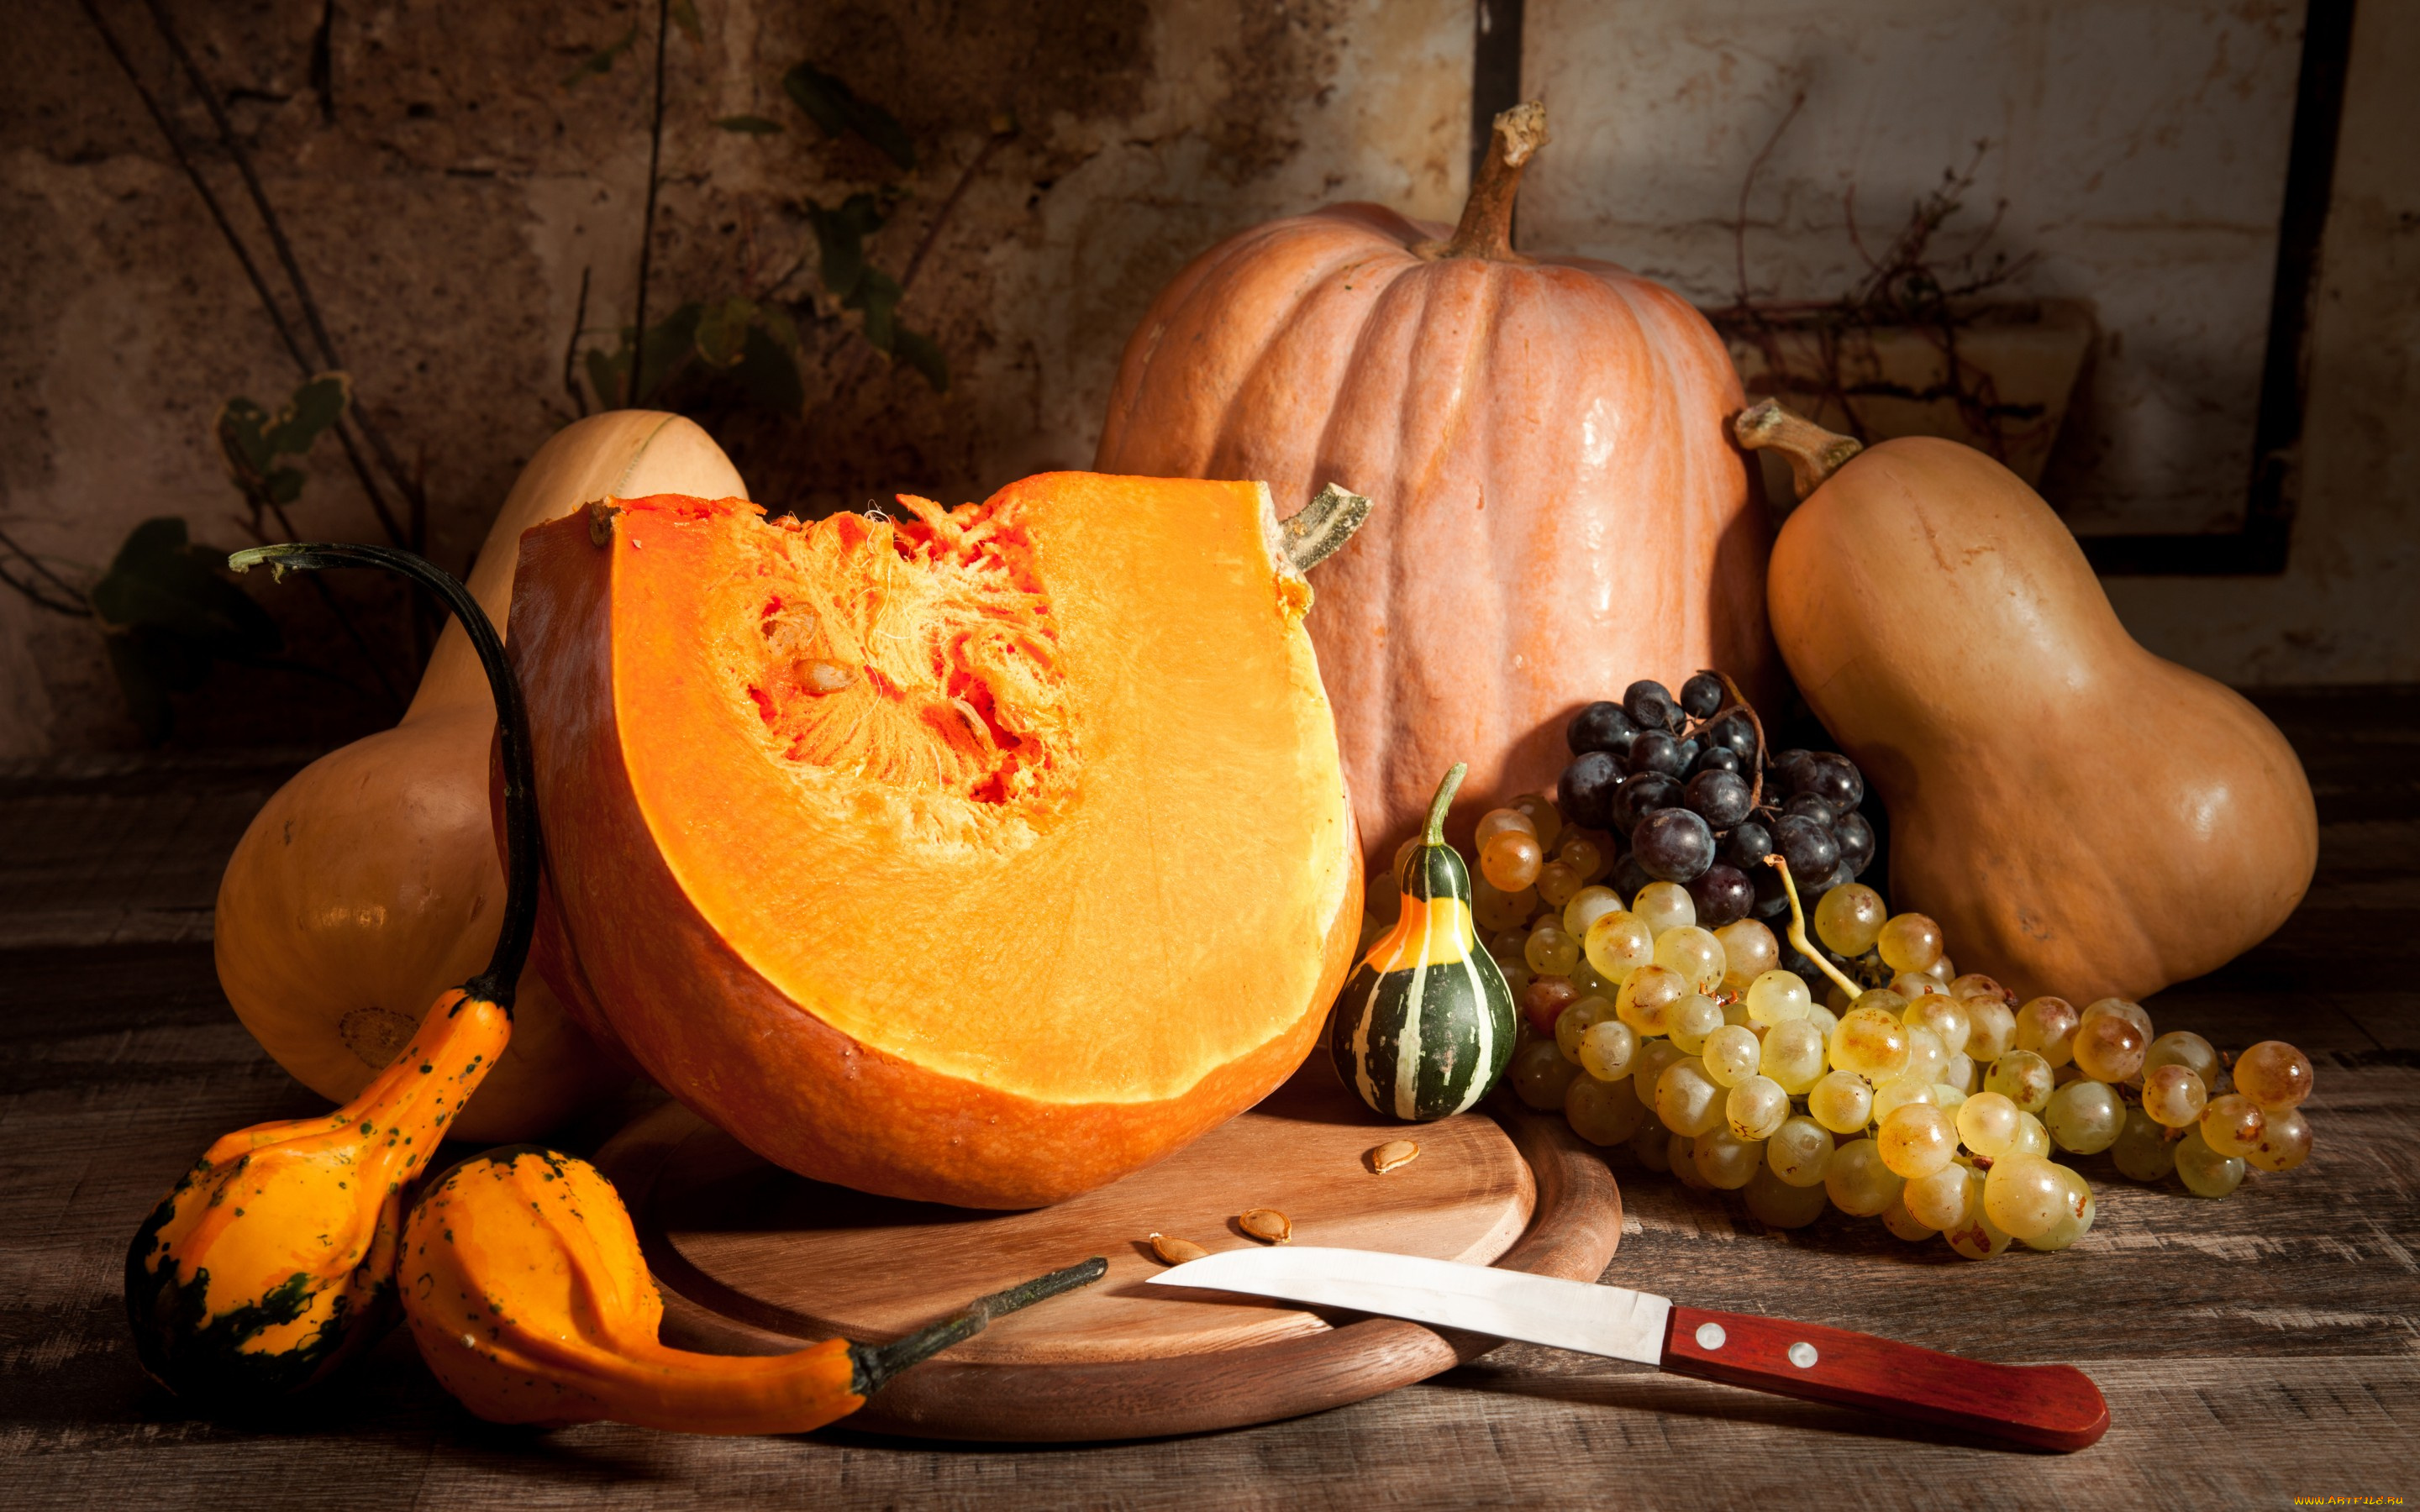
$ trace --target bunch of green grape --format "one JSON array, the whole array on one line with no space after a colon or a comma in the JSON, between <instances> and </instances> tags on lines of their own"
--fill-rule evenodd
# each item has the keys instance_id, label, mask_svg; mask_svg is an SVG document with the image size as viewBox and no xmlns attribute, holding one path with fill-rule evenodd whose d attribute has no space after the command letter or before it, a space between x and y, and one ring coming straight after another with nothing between
<instances>
[{"instance_id":1,"label":"bunch of green grape","mask_svg":"<svg viewBox=\"0 0 2420 1512\"><path fill-rule=\"evenodd\" d=\"M1554 858L1522 895L1476 885L1474 920L1521 1007L1520 1039L1506 1081L1530 1107L1562 1111L1575 1133L1599 1147L1627 1146L1644 1165L1702 1189L1740 1191L1751 1214L1774 1227L1804 1227L1832 1205L1913 1242L1939 1235L1962 1257L1984 1259L2011 1246L2063 1250L2092 1227L2097 1205L2085 1176L2052 1157L2108 1153L2120 1173L2145 1182L2174 1173L2190 1192L2215 1198L2234 1192L2249 1166L2288 1171L2308 1157L2311 1062L2282 1041L2256 1044L2228 1065L2203 1037L2180 1030L2157 1037L2143 1008L2113 996L2077 1010L2055 996L2023 1003L1987 975L1956 975L1937 923L1920 913L1889 914L1878 891L1852 881L1823 893L1811 922L1827 960L1819 967L1754 918L1702 929L1687 888L1656 881L1625 901L1597 880L1612 870L1613 837L1564 825L1551 799L1532 795L1481 818L1474 845L1518 829ZM1887 981L1855 992L1807 977L1825 968L1850 981ZM1392 885L1373 888L1373 914L1392 898Z\"/></svg>"}]
</instances>

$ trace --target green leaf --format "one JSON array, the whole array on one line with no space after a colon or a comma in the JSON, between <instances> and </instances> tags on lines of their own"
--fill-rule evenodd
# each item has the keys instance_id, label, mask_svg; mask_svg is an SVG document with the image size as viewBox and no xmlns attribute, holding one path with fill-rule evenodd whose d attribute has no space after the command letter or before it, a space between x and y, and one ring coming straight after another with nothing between
<instances>
[{"instance_id":1,"label":"green leaf","mask_svg":"<svg viewBox=\"0 0 2420 1512\"><path fill-rule=\"evenodd\" d=\"M638 25L635 20L628 30L618 39L586 58L562 79L560 87L568 88L575 86L587 77L603 75L611 70L620 56L631 47L637 39Z\"/></svg>"},{"instance_id":2,"label":"green leaf","mask_svg":"<svg viewBox=\"0 0 2420 1512\"><path fill-rule=\"evenodd\" d=\"M894 343L893 307L902 294L896 282L877 269L867 267L855 290L843 301L845 306L862 310L864 334L876 348L887 353L892 351Z\"/></svg>"},{"instance_id":3,"label":"green leaf","mask_svg":"<svg viewBox=\"0 0 2420 1512\"><path fill-rule=\"evenodd\" d=\"M946 358L938 343L930 336L898 325L893 332L893 358L914 367L924 376L935 392L945 393L950 385Z\"/></svg>"},{"instance_id":4,"label":"green leaf","mask_svg":"<svg viewBox=\"0 0 2420 1512\"><path fill-rule=\"evenodd\" d=\"M821 276L827 290L847 301L855 296L867 270L862 239L885 223L876 196L862 192L850 195L837 210L827 210L812 200L804 202L806 212L818 242Z\"/></svg>"},{"instance_id":5,"label":"green leaf","mask_svg":"<svg viewBox=\"0 0 2420 1512\"><path fill-rule=\"evenodd\" d=\"M343 370L319 373L297 388L287 403L263 435L272 452L298 456L306 453L318 437L339 420L350 406L352 379Z\"/></svg>"},{"instance_id":6,"label":"green leaf","mask_svg":"<svg viewBox=\"0 0 2420 1512\"><path fill-rule=\"evenodd\" d=\"M730 368L741 361L746 339L758 313L753 301L738 296L706 306L695 328L694 347L700 358L715 367Z\"/></svg>"},{"instance_id":7,"label":"green leaf","mask_svg":"<svg viewBox=\"0 0 2420 1512\"><path fill-rule=\"evenodd\" d=\"M160 517L141 522L129 535L89 598L105 630L113 632L163 631L188 639L206 656L240 656L273 654L283 642L273 619L222 573L223 553L189 544L185 522L177 517Z\"/></svg>"},{"instance_id":8,"label":"green leaf","mask_svg":"<svg viewBox=\"0 0 2420 1512\"><path fill-rule=\"evenodd\" d=\"M719 129L735 133L760 135L781 133L783 129L779 122L761 116L743 114L716 118L711 123Z\"/></svg>"},{"instance_id":9,"label":"green leaf","mask_svg":"<svg viewBox=\"0 0 2420 1512\"><path fill-rule=\"evenodd\" d=\"M762 325L748 329L743 355L734 374L751 403L773 414L795 418L803 411L805 397L803 385L793 350L783 345Z\"/></svg>"},{"instance_id":10,"label":"green leaf","mask_svg":"<svg viewBox=\"0 0 2420 1512\"><path fill-rule=\"evenodd\" d=\"M906 131L887 110L858 96L845 83L802 61L783 76L784 90L829 137L836 138L854 131L904 169L915 167L915 146Z\"/></svg>"},{"instance_id":11,"label":"green leaf","mask_svg":"<svg viewBox=\"0 0 2420 1512\"><path fill-rule=\"evenodd\" d=\"M702 43L704 39L702 24L692 0L671 0L669 14L675 26L693 43Z\"/></svg>"}]
</instances>

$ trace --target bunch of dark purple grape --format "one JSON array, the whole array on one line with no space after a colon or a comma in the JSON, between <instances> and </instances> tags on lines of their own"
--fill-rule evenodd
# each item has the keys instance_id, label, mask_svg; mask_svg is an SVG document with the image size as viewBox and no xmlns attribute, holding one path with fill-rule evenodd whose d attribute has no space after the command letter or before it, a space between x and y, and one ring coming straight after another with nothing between
<instances>
[{"instance_id":1,"label":"bunch of dark purple grape","mask_svg":"<svg viewBox=\"0 0 2420 1512\"><path fill-rule=\"evenodd\" d=\"M1557 807L1565 821L1619 836L1624 844L1608 883L1626 901L1653 880L1682 884L1693 897L1700 928L1714 929L1751 915L1764 919L1788 911L1779 872L1763 861L1771 854L1782 855L1807 907L1827 889L1859 876L1873 861L1876 836L1858 810L1866 787L1859 769L1842 754L1797 749L1768 753L1760 719L1726 678L1702 671L1685 682L1677 700L1660 682L1633 682L1621 702L1592 702L1570 722L1565 736L1574 757L1558 784Z\"/></svg>"}]
</instances>

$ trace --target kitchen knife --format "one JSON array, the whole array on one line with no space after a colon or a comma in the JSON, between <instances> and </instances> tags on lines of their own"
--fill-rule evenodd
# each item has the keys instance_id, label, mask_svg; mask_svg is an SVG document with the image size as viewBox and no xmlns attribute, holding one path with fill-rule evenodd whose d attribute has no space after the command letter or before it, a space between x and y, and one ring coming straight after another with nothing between
<instances>
[{"instance_id":1,"label":"kitchen knife","mask_svg":"<svg viewBox=\"0 0 2420 1512\"><path fill-rule=\"evenodd\" d=\"M1783 1395L1832 1402L1972 1431L2046 1450L2073 1451L2097 1443L2110 1424L2106 1404L2091 1379L2071 1365L2009 1365L1966 1359L1853 1332L1762 1317L1690 1308L1646 1292L1481 1266L1381 1252L1304 1246L1223 1251L1151 1276L1153 1285L1241 1292L1402 1319L1637 1362L1679 1374Z\"/></svg>"}]
</instances>

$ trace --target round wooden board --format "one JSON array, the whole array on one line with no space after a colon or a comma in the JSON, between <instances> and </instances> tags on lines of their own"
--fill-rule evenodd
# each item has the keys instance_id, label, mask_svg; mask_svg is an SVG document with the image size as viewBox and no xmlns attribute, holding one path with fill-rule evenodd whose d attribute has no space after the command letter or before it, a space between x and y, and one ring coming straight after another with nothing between
<instances>
[{"instance_id":1,"label":"round wooden board","mask_svg":"<svg viewBox=\"0 0 2420 1512\"><path fill-rule=\"evenodd\" d=\"M1143 1283L1160 1269L1147 1243L1156 1230L1217 1250L1251 1245L1235 1223L1244 1209L1270 1206L1289 1215L1296 1242L1391 1250L1594 1281L1620 1239L1620 1194L1601 1154L1575 1139L1562 1119L1511 1112L1411 1127L1374 1118L1316 1060L1264 1103L1157 1165L1051 1209L993 1213L882 1198L810 1181L771 1166L677 1103L645 1114L608 1143L597 1161L622 1190L666 1301L666 1342L716 1352L771 1353L836 1335L870 1342L894 1338L984 1294L1096 1254L1110 1263L1101 1283L997 1321L985 1333L900 1377L846 1422L853 1427L917 1436L993 1441L1090 1441L1157 1436L1260 1423L1357 1401L1438 1373L1495 1347L1493 1338L1206 1293L1174 1295ZM1406 1136L1421 1145L1419 1159L1381 1176L1366 1160L1375 1145Z\"/></svg>"}]
</instances>

